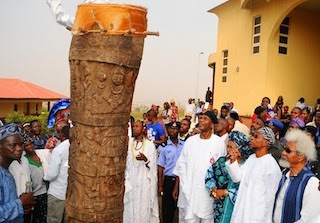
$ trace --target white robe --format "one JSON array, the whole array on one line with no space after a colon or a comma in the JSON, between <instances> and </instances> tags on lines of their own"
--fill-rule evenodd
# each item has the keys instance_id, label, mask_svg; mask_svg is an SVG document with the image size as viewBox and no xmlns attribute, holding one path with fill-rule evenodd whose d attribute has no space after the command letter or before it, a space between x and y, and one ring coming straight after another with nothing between
<instances>
[{"instance_id":1,"label":"white robe","mask_svg":"<svg viewBox=\"0 0 320 223\"><path fill-rule=\"evenodd\" d=\"M125 174L125 184L124 205L123 222L128 223L159 223L159 215L157 191L157 151L153 143L149 140L145 140L144 154L150 162L149 165L150 169L146 167L144 161L139 161L135 159L132 154L132 148L133 137L129 141L128 147L127 160ZM142 147L140 151L142 153Z\"/></svg>"},{"instance_id":2,"label":"white robe","mask_svg":"<svg viewBox=\"0 0 320 223\"><path fill-rule=\"evenodd\" d=\"M269 154L257 158L255 154L252 154L242 166L239 166L238 162L236 161L230 164L230 160L226 162L226 167L233 181L238 182L241 180L236 201L233 212L231 222L234 223L272 223L272 214L276 192L282 175L279 167L275 159Z\"/></svg>"},{"instance_id":3,"label":"white robe","mask_svg":"<svg viewBox=\"0 0 320 223\"><path fill-rule=\"evenodd\" d=\"M11 163L8 170L13 176L15 181L17 193L18 197L19 196L26 191L26 183L27 181L31 181L30 174L29 163L27 159L24 155L26 153L23 153L22 157L21 155L21 161L20 163L17 161L16 160Z\"/></svg>"},{"instance_id":4,"label":"white robe","mask_svg":"<svg viewBox=\"0 0 320 223\"><path fill-rule=\"evenodd\" d=\"M200 138L199 134L188 138L188 139L185 143L173 173L179 177L180 181L180 191L178 201L178 208L183 208L186 214L185 219L191 219L196 216L203 219L208 219L213 218L213 200L205 187L205 177L207 169L218 159L226 154L225 145L221 138L213 134L210 139L205 140Z\"/></svg>"}]
</instances>

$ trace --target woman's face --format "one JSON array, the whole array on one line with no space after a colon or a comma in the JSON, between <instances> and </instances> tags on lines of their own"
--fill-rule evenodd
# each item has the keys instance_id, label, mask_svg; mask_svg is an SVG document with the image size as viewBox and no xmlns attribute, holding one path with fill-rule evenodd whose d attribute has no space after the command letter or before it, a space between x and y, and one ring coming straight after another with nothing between
<instances>
[{"instance_id":1,"label":"woman's face","mask_svg":"<svg viewBox=\"0 0 320 223\"><path fill-rule=\"evenodd\" d=\"M236 151L237 153L238 149L236 145L233 141L229 141L227 145L227 153L231 155L233 155Z\"/></svg>"},{"instance_id":2,"label":"woman's face","mask_svg":"<svg viewBox=\"0 0 320 223\"><path fill-rule=\"evenodd\" d=\"M301 116L301 111L297 108L293 108L290 114L292 120L293 119Z\"/></svg>"},{"instance_id":3,"label":"woman's face","mask_svg":"<svg viewBox=\"0 0 320 223\"><path fill-rule=\"evenodd\" d=\"M34 146L33 142L27 141L24 143L24 149L27 154L34 153Z\"/></svg>"},{"instance_id":4,"label":"woman's face","mask_svg":"<svg viewBox=\"0 0 320 223\"><path fill-rule=\"evenodd\" d=\"M268 105L269 103L270 105L270 101L266 98L263 98L261 104L263 107L267 107Z\"/></svg>"},{"instance_id":5,"label":"woman's face","mask_svg":"<svg viewBox=\"0 0 320 223\"><path fill-rule=\"evenodd\" d=\"M264 122L259 118L256 118L254 122L252 123L251 128L254 132L255 131L259 129L264 126Z\"/></svg>"},{"instance_id":6,"label":"woman's face","mask_svg":"<svg viewBox=\"0 0 320 223\"><path fill-rule=\"evenodd\" d=\"M33 133L37 135L41 134L42 128L41 124L39 123L41 122L36 122L38 121L34 122L33 121L31 128Z\"/></svg>"},{"instance_id":7,"label":"woman's face","mask_svg":"<svg viewBox=\"0 0 320 223\"><path fill-rule=\"evenodd\" d=\"M306 122L309 120L309 115L307 111L306 110L302 110L301 118Z\"/></svg>"}]
</instances>

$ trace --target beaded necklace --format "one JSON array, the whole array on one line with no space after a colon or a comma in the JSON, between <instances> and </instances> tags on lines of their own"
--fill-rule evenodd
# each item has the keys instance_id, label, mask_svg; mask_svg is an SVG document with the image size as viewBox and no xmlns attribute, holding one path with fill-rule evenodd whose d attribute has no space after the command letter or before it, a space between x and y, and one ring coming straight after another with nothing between
<instances>
[{"instance_id":1,"label":"beaded necklace","mask_svg":"<svg viewBox=\"0 0 320 223\"><path fill-rule=\"evenodd\" d=\"M141 141L133 140L131 146L131 151L133 159L133 163L136 168L140 163L145 163L137 160L136 159L136 154L134 153L144 153L145 145L145 140L143 137L142 143ZM138 147L139 143L140 141L141 143L141 145L142 146ZM135 163L139 163L138 164L136 167ZM136 145L133 144L136 142Z\"/></svg>"}]
</instances>

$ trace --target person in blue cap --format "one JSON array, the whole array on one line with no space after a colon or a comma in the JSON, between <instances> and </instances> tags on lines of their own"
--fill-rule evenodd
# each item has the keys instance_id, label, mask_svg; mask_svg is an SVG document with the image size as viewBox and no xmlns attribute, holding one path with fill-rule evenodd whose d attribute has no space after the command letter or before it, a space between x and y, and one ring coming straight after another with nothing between
<instances>
[{"instance_id":1,"label":"person in blue cap","mask_svg":"<svg viewBox=\"0 0 320 223\"><path fill-rule=\"evenodd\" d=\"M162 218L163 222L169 223L173 222L174 218L174 213L177 207L177 197L173 197L172 194L176 183L177 177L173 174L173 170L180 155L184 142L177 137L180 131L180 122L174 122L169 124L168 129L169 138L165 146L161 146L157 149L161 152L160 153L157 163L158 167L158 192L161 197L162 195Z\"/></svg>"},{"instance_id":2,"label":"person in blue cap","mask_svg":"<svg viewBox=\"0 0 320 223\"><path fill-rule=\"evenodd\" d=\"M269 153L274 157L278 164L281 157L282 152L284 148L280 140L280 135L284 128L284 126L282 122L276 119L272 119L266 122L266 124L273 130L275 137L275 141L271 146L269 149Z\"/></svg>"},{"instance_id":3,"label":"person in blue cap","mask_svg":"<svg viewBox=\"0 0 320 223\"><path fill-rule=\"evenodd\" d=\"M8 124L0 127L0 222L15 222L22 223L24 222L23 217L24 213L30 212L34 204L34 199L32 193L23 193L18 199L15 182L13 177L8 170L10 164L15 160L20 161L23 150L21 135L21 129L15 124Z\"/></svg>"}]
</instances>

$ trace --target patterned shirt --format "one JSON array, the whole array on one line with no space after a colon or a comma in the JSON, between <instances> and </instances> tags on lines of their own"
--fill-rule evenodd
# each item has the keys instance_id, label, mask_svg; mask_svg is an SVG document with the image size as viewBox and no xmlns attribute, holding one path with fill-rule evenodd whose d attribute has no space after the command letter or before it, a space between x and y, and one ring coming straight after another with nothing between
<instances>
[{"instance_id":1,"label":"patterned shirt","mask_svg":"<svg viewBox=\"0 0 320 223\"><path fill-rule=\"evenodd\" d=\"M13 176L6 170L1 167L0 168L0 222L17 223L22 223L24 222L23 217L23 213L24 213L21 200L20 199L19 200L17 195L16 188Z\"/></svg>"}]
</instances>

